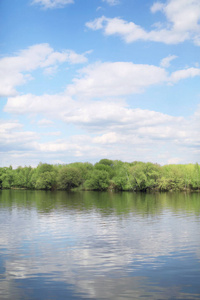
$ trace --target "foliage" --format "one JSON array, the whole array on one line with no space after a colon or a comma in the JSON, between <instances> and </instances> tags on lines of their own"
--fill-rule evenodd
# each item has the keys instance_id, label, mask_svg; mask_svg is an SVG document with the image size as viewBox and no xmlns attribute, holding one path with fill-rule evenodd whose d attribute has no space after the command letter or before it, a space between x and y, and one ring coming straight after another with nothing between
<instances>
[{"instance_id":1,"label":"foliage","mask_svg":"<svg viewBox=\"0 0 200 300\"><path fill-rule=\"evenodd\" d=\"M122 164L118 161L116 161L114 166L115 170L115 175L113 178L113 182L115 186L115 189L118 190L123 191L132 189L130 181L130 175L129 171L130 167L127 163L122 163Z\"/></svg>"},{"instance_id":2,"label":"foliage","mask_svg":"<svg viewBox=\"0 0 200 300\"><path fill-rule=\"evenodd\" d=\"M181 190L200 190L200 167L198 163L194 164L178 165L168 165L162 166L148 162L147 163L135 161L131 163L124 162L117 160L102 159L95 164L78 162L72 163L65 165L53 165L45 163L39 163L36 168L28 167L19 167L13 170L12 166L0 168L0 188L8 188L42 189L46 190L61 189L68 190L79 187L82 189L99 190L109 190L123 191L132 190L137 191L158 190L162 191Z\"/></svg>"},{"instance_id":3,"label":"foliage","mask_svg":"<svg viewBox=\"0 0 200 300\"><path fill-rule=\"evenodd\" d=\"M30 186L29 182L30 182L31 177L32 169L31 167L25 167L27 166L23 167L25 168L19 167L15 170L14 177L14 186L16 186L22 188L29 188Z\"/></svg>"},{"instance_id":4,"label":"foliage","mask_svg":"<svg viewBox=\"0 0 200 300\"><path fill-rule=\"evenodd\" d=\"M166 180L167 185L165 188L165 190L180 190L184 188L184 177L185 177L183 169L179 166L178 168L177 165L167 165L162 168L162 175ZM159 183L159 180L158 181Z\"/></svg>"},{"instance_id":5,"label":"foliage","mask_svg":"<svg viewBox=\"0 0 200 300\"><path fill-rule=\"evenodd\" d=\"M109 176L110 180L115 174L115 172L113 168L113 167L107 164L103 164L99 162L100 163L96 163L94 166L94 169L101 170L103 170L107 172Z\"/></svg>"},{"instance_id":6,"label":"foliage","mask_svg":"<svg viewBox=\"0 0 200 300\"><path fill-rule=\"evenodd\" d=\"M14 169L13 171L12 166L8 167L2 168L1 173L1 184L2 188L11 188L13 186L14 180Z\"/></svg>"},{"instance_id":7,"label":"foliage","mask_svg":"<svg viewBox=\"0 0 200 300\"><path fill-rule=\"evenodd\" d=\"M36 181L35 186L36 189L40 189L47 190L55 189L56 185L56 173L54 171L50 172L51 171L46 171L41 173Z\"/></svg>"},{"instance_id":8,"label":"foliage","mask_svg":"<svg viewBox=\"0 0 200 300\"><path fill-rule=\"evenodd\" d=\"M36 189L51 190L56 188L56 181L57 173L53 166L54 165L52 165L45 163L44 164L40 163L37 167L36 171L32 176L32 183Z\"/></svg>"},{"instance_id":9,"label":"foliage","mask_svg":"<svg viewBox=\"0 0 200 300\"><path fill-rule=\"evenodd\" d=\"M91 163L85 162L87 163L75 162L77 163L72 163L67 166L72 167L73 167L79 170L81 176L83 180L86 180L88 173L92 171L93 169L93 165Z\"/></svg>"},{"instance_id":10,"label":"foliage","mask_svg":"<svg viewBox=\"0 0 200 300\"><path fill-rule=\"evenodd\" d=\"M58 187L61 189L65 190L69 190L73 188L78 187L82 182L82 178L80 170L77 168L69 166L69 167L67 166L63 168L59 171L58 178Z\"/></svg>"},{"instance_id":11,"label":"foliage","mask_svg":"<svg viewBox=\"0 0 200 300\"><path fill-rule=\"evenodd\" d=\"M146 163L139 162L130 168L131 181L133 189L144 191L148 189L156 188L157 184L157 179L159 178L160 174L160 166L156 164L150 163Z\"/></svg>"},{"instance_id":12,"label":"foliage","mask_svg":"<svg viewBox=\"0 0 200 300\"><path fill-rule=\"evenodd\" d=\"M86 188L94 190L104 190L108 188L109 184L109 175L107 171L103 170L94 169L89 175L89 178L86 180L85 185Z\"/></svg>"},{"instance_id":13,"label":"foliage","mask_svg":"<svg viewBox=\"0 0 200 300\"><path fill-rule=\"evenodd\" d=\"M113 161L108 159L101 159L99 162L99 164L104 164L102 165L110 166L110 168L113 164Z\"/></svg>"}]
</instances>

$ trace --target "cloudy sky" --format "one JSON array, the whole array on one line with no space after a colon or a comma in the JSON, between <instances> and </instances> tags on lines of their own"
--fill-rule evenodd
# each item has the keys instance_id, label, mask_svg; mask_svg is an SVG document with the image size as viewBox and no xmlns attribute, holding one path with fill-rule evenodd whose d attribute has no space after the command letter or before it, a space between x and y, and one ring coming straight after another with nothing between
<instances>
[{"instance_id":1,"label":"cloudy sky","mask_svg":"<svg viewBox=\"0 0 200 300\"><path fill-rule=\"evenodd\" d=\"M56 163L68 163L78 161L98 162L101 158L117 159L125 161L148 161L161 164L176 163L200 163L200 0L162 0L162 2L149 0L0 0L0 98L1 117L0 122L0 147L1 155L0 166L22 166L27 165L36 166L39 162Z\"/></svg>"}]
</instances>

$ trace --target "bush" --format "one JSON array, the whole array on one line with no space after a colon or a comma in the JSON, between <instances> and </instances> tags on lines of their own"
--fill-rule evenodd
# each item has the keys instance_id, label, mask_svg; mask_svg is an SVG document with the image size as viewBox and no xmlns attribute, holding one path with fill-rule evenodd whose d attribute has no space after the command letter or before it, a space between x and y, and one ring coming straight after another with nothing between
<instances>
[{"instance_id":1,"label":"bush","mask_svg":"<svg viewBox=\"0 0 200 300\"><path fill-rule=\"evenodd\" d=\"M108 188L109 184L109 175L107 171L103 170L94 170L93 172L89 174L89 178L86 181L84 186L86 187L84 188L95 190L106 190Z\"/></svg>"},{"instance_id":2,"label":"bush","mask_svg":"<svg viewBox=\"0 0 200 300\"><path fill-rule=\"evenodd\" d=\"M82 182L82 177L80 172L81 171L74 167L67 167L67 166L63 168L59 171L58 178L58 186L60 189L69 190L73 188L78 187Z\"/></svg>"}]
</instances>

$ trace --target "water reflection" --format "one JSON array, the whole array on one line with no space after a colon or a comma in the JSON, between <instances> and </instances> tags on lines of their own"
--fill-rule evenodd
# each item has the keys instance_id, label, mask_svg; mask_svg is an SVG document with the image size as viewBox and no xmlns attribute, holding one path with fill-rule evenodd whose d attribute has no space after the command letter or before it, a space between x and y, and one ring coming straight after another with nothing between
<instances>
[{"instance_id":1,"label":"water reflection","mask_svg":"<svg viewBox=\"0 0 200 300\"><path fill-rule=\"evenodd\" d=\"M178 193L168 194L102 193L88 192L80 193L25 191L17 190L13 191L2 191L0 195L0 276L1 284L0 299L138 299L144 297L151 299L200 299L200 284L200 201L199 194L186 194Z\"/></svg>"},{"instance_id":2,"label":"water reflection","mask_svg":"<svg viewBox=\"0 0 200 300\"><path fill-rule=\"evenodd\" d=\"M152 194L144 193L132 193L128 192L114 193L103 192L99 193L95 192L71 192L57 191L53 192L45 191L11 190L5 190L0 192L0 198L1 208L5 207L12 209L14 207L30 209L35 208L42 213L48 213L54 210L76 210L80 211L91 210L98 210L98 212L107 214L108 215L114 211L117 214L123 214L130 213L131 210L146 216L159 213L164 209L168 208L174 212L185 211L194 213L198 215L200 214L200 193L156 193Z\"/></svg>"}]
</instances>

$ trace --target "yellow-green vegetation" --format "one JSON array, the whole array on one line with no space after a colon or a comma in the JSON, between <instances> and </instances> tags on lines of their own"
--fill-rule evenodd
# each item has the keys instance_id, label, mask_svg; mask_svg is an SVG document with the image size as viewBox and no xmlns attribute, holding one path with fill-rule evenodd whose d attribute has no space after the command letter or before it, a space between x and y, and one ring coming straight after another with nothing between
<instances>
[{"instance_id":1,"label":"yellow-green vegetation","mask_svg":"<svg viewBox=\"0 0 200 300\"><path fill-rule=\"evenodd\" d=\"M102 159L94 165L88 162L84 163L79 162L62 165L52 165L45 163L41 163L35 168L24 166L13 170L12 166L0 168L0 188L6 189L15 188L47 190L53 190L57 189L66 190L76 189L89 190L96 190L100 191L104 190L123 191L149 191L153 190L164 191L185 190L198 191L200 190L200 167L198 163L194 164L174 165L169 165L161 166L157 164L140 162L135 161L131 163L124 162L117 160Z\"/></svg>"}]
</instances>

